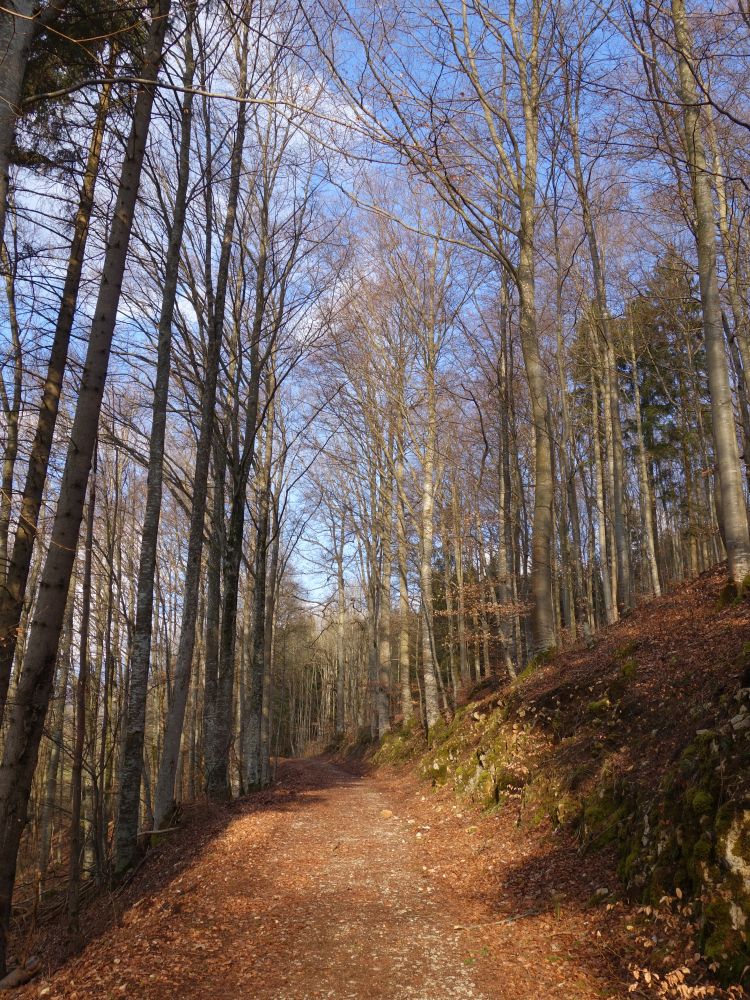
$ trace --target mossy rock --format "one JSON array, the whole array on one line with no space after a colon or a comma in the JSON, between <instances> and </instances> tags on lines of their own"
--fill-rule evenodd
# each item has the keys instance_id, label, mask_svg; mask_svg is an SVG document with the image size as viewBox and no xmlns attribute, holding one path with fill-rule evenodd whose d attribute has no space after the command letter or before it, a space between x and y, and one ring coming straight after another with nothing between
<instances>
[{"instance_id":1,"label":"mossy rock","mask_svg":"<svg viewBox=\"0 0 750 1000\"><path fill-rule=\"evenodd\" d=\"M553 646L538 652L529 659L523 670L518 673L513 683L513 687L516 688L524 683L534 672L538 668L551 662L557 654L557 648Z\"/></svg>"},{"instance_id":2,"label":"mossy rock","mask_svg":"<svg viewBox=\"0 0 750 1000\"><path fill-rule=\"evenodd\" d=\"M739 590L736 583L730 579L722 588L716 603L717 610L723 610L736 604L738 600Z\"/></svg>"},{"instance_id":3,"label":"mossy rock","mask_svg":"<svg viewBox=\"0 0 750 1000\"><path fill-rule=\"evenodd\" d=\"M626 804L613 788L604 788L590 796L584 801L581 819L581 831L585 847L602 847L618 839L620 824L627 814Z\"/></svg>"},{"instance_id":4,"label":"mossy rock","mask_svg":"<svg viewBox=\"0 0 750 1000\"><path fill-rule=\"evenodd\" d=\"M637 640L629 640L614 651L614 659L620 661L626 661L632 658L639 647L639 644Z\"/></svg>"},{"instance_id":5,"label":"mossy rock","mask_svg":"<svg viewBox=\"0 0 750 1000\"><path fill-rule=\"evenodd\" d=\"M608 695L603 698L589 702L587 706L587 712L593 716L602 716L609 712L613 705Z\"/></svg>"},{"instance_id":6,"label":"mossy rock","mask_svg":"<svg viewBox=\"0 0 750 1000\"><path fill-rule=\"evenodd\" d=\"M624 660L620 669L620 677L627 682L634 680L637 674L638 666L637 660L631 656Z\"/></svg>"},{"instance_id":7,"label":"mossy rock","mask_svg":"<svg viewBox=\"0 0 750 1000\"><path fill-rule=\"evenodd\" d=\"M701 936L701 950L707 960L718 965L721 979L727 984L736 982L745 974L750 963L750 935L747 930L746 915L733 900L717 899L703 907L703 932Z\"/></svg>"},{"instance_id":8,"label":"mossy rock","mask_svg":"<svg viewBox=\"0 0 750 1000\"><path fill-rule=\"evenodd\" d=\"M717 602L717 610L723 610L729 607L738 607L750 594L750 574L742 579L739 583L729 579L720 592Z\"/></svg>"},{"instance_id":9,"label":"mossy rock","mask_svg":"<svg viewBox=\"0 0 750 1000\"><path fill-rule=\"evenodd\" d=\"M678 886L693 901L701 923L700 946L708 961L716 962L725 981L735 982L750 961L750 799L747 793L749 748L722 729L701 731L682 753L676 764L665 775L655 798L651 792L649 808L636 809L637 820L620 850L619 874L629 886L641 886L644 902L657 904L664 895L672 895ZM614 803L604 801L598 812L589 803L583 820L589 824L602 823ZM738 798L728 798L734 790Z\"/></svg>"},{"instance_id":10,"label":"mossy rock","mask_svg":"<svg viewBox=\"0 0 750 1000\"><path fill-rule=\"evenodd\" d=\"M375 764L398 764L410 761L419 755L425 748L424 738L420 727L411 719L409 722L399 728L395 728L386 733L382 738L378 749L373 758Z\"/></svg>"},{"instance_id":11,"label":"mossy rock","mask_svg":"<svg viewBox=\"0 0 750 1000\"><path fill-rule=\"evenodd\" d=\"M695 791L690 799L690 805L693 812L696 816L702 816L711 814L714 810L715 805L713 796L709 792L700 788Z\"/></svg>"}]
</instances>

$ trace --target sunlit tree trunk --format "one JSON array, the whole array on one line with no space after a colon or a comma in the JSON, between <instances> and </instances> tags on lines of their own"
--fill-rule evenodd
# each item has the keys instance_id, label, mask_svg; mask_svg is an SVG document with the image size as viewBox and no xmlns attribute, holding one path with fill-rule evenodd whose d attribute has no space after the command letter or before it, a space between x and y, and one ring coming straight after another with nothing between
<instances>
[{"instance_id":1,"label":"sunlit tree trunk","mask_svg":"<svg viewBox=\"0 0 750 1000\"><path fill-rule=\"evenodd\" d=\"M440 710L437 673L438 667L433 655L432 632L433 599L432 576L432 564L434 523L434 478L437 423L433 360L431 350L428 346L426 437L422 462L422 493L420 575L423 627L422 634L422 655L424 682L425 713L428 729L432 728L440 718Z\"/></svg>"},{"instance_id":2,"label":"sunlit tree trunk","mask_svg":"<svg viewBox=\"0 0 750 1000\"><path fill-rule=\"evenodd\" d=\"M245 762L245 785L249 791L262 786L261 758L261 735L264 676L266 665L266 628L271 628L265 617L266 608L271 478L271 467L273 451L273 428L270 420L266 429L266 437L258 491L259 495L254 573L253 613L252 618L252 654L250 671L247 755Z\"/></svg>"},{"instance_id":3,"label":"sunlit tree trunk","mask_svg":"<svg viewBox=\"0 0 750 1000\"><path fill-rule=\"evenodd\" d=\"M23 355L16 301L16 265L11 263L5 246L0 243L0 259L4 272L10 334L10 365L12 373L10 392L4 378L0 373L0 396L5 424L5 437L0 485L0 587L5 584L8 568L8 544L13 502L14 474L18 454L19 432L19 420L21 409L21 396L23 377ZM0 687L0 707L6 694ZM14 252L14 261L18 257ZM0 720L3 713L0 708Z\"/></svg>"},{"instance_id":4,"label":"sunlit tree trunk","mask_svg":"<svg viewBox=\"0 0 750 1000\"><path fill-rule=\"evenodd\" d=\"M671 15L675 35L677 68L685 131L686 152L690 174L696 223L695 235L711 406L714 448L721 494L720 516L728 559L728 577L739 585L750 575L750 535L739 463L739 455L722 326L716 255L716 228L710 177L702 138L701 105L693 65L693 42L684 0L671 0Z\"/></svg>"},{"instance_id":5,"label":"sunlit tree trunk","mask_svg":"<svg viewBox=\"0 0 750 1000\"><path fill-rule=\"evenodd\" d=\"M572 94L568 91L567 99L571 146L577 190L593 274L597 321L603 344L603 356L600 368L610 457L612 509L617 570L616 602L620 611L630 607L630 568L629 549L625 519L624 485L625 479L618 383L613 340L613 330L609 310L602 257L598 236L591 210L588 187L585 180L581 158L578 128L578 92Z\"/></svg>"},{"instance_id":6,"label":"sunlit tree trunk","mask_svg":"<svg viewBox=\"0 0 750 1000\"><path fill-rule=\"evenodd\" d=\"M380 507L381 525L381 544L382 552L379 579L380 592L379 596L378 679L377 699L378 735L381 739L390 729L391 642L391 592L393 517L393 479L391 471L391 454L385 459L380 481L381 501ZM392 453L392 444L389 440L388 449Z\"/></svg>"},{"instance_id":7,"label":"sunlit tree trunk","mask_svg":"<svg viewBox=\"0 0 750 1000\"><path fill-rule=\"evenodd\" d=\"M337 735L342 735L346 728L345 700L346 680L345 634L346 618L346 598L344 572L344 556L346 525L346 515L342 512L339 531L334 530L333 537L337 587L337 602L336 645L337 661L335 730Z\"/></svg>"},{"instance_id":8,"label":"sunlit tree trunk","mask_svg":"<svg viewBox=\"0 0 750 1000\"><path fill-rule=\"evenodd\" d=\"M195 66L192 43L192 22L186 30L182 84L184 88L177 183L166 257L158 331L156 373L152 410L148 473L137 585L136 616L130 665L130 681L124 728L123 754L120 767L120 795L117 836L117 866L122 871L133 863L137 850L137 834L147 695L151 656L155 572L163 487L163 470L172 347L172 327L176 303L180 256L185 222L190 168L193 98L192 89Z\"/></svg>"},{"instance_id":9,"label":"sunlit tree trunk","mask_svg":"<svg viewBox=\"0 0 750 1000\"><path fill-rule=\"evenodd\" d=\"M405 724L413 718L413 707L411 687L409 627L410 612L408 586L408 549L407 542L406 501L404 495L404 453L403 428L400 424L396 436L395 486L396 490L396 545L399 587L399 664L401 699L401 713ZM398 404L399 410L402 404L400 400Z\"/></svg>"},{"instance_id":10,"label":"sunlit tree trunk","mask_svg":"<svg viewBox=\"0 0 750 1000\"><path fill-rule=\"evenodd\" d=\"M595 374L592 370L591 378L592 441L594 456L594 481L596 509L596 526L605 616L606 623L610 624L616 620L616 611L612 598L610 570L608 556L608 536L605 506L605 476L600 437L599 398Z\"/></svg>"},{"instance_id":11,"label":"sunlit tree trunk","mask_svg":"<svg viewBox=\"0 0 750 1000\"><path fill-rule=\"evenodd\" d=\"M638 460L640 503L643 537L651 589L653 596L659 596L661 592L658 563L656 555L652 497L648 468L648 458L644 439L639 380L632 324L629 324L630 348L630 356L633 385Z\"/></svg>"}]
</instances>

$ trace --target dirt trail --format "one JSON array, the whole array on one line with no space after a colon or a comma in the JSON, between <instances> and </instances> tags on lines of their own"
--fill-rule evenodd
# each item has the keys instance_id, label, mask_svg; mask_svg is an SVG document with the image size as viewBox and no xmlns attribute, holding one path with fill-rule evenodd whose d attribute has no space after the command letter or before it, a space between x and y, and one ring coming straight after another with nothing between
<instances>
[{"instance_id":1,"label":"dirt trail","mask_svg":"<svg viewBox=\"0 0 750 1000\"><path fill-rule=\"evenodd\" d=\"M148 861L158 878L128 901L118 924L95 937L78 957L22 991L23 998L233 998L304 1000L315 998L418 998L422 1000L516 1000L552 996L583 998L621 996L593 965L585 973L574 940L589 937L588 918L581 915L554 925L531 891L535 875L522 870L523 896L491 911L483 892L504 859L511 865L509 885L520 878L498 825L474 837L478 829L451 801L442 803L423 786L393 775L360 778L322 760L286 763L281 785L219 813L219 827L186 864L183 847L166 848Z\"/></svg>"}]
</instances>

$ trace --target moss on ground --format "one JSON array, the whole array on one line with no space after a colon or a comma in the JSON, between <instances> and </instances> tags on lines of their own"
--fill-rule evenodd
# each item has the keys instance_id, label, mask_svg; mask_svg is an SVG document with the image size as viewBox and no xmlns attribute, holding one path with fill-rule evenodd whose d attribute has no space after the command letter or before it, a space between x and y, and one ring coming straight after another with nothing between
<instances>
[{"instance_id":1,"label":"moss on ground","mask_svg":"<svg viewBox=\"0 0 750 1000\"><path fill-rule=\"evenodd\" d=\"M586 703L584 690L573 689L544 709L525 698L522 678L512 684L502 696L464 705L450 722L440 721L430 734L429 744L420 761L421 774L435 786L450 784L457 794L487 810L503 808L511 798L519 804L522 823L569 825L586 851L616 845L619 857L619 875L631 892L651 904L679 889L694 904L699 924L699 944L706 957L717 965L728 982L750 963L750 691L744 689L733 699L726 695L720 707L726 722L711 729L698 729L663 775L657 787L640 785L638 773L616 775L616 755L601 735L620 714L621 705L638 675L635 643L628 642L614 652L614 670L602 696ZM383 744L380 758L390 762L409 759L425 747L408 734L393 732ZM743 653L750 665L749 643Z\"/></svg>"}]
</instances>

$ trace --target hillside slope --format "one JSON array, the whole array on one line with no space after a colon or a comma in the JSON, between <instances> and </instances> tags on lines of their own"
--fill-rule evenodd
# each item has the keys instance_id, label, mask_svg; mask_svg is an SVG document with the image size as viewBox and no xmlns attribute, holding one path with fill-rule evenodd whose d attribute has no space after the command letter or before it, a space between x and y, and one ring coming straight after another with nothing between
<instances>
[{"instance_id":1,"label":"hillside slope","mask_svg":"<svg viewBox=\"0 0 750 1000\"><path fill-rule=\"evenodd\" d=\"M726 983L748 983L750 960L750 605L726 598L720 571L709 573L644 606L597 636L591 646L569 650L531 668L512 687L491 691L479 689L450 724L434 734L429 751L420 760L421 773L436 786L447 786L488 811L508 812L519 825L543 838L557 831L573 836L580 854L600 853L602 862L617 867L623 897L643 904L638 911L650 965L663 971L686 960L694 979L710 968ZM419 744L410 733L395 733L378 752L379 762L394 762L416 753ZM646 926L660 922L668 928L663 940ZM613 898L602 892L602 901L613 905Z\"/></svg>"}]
</instances>

